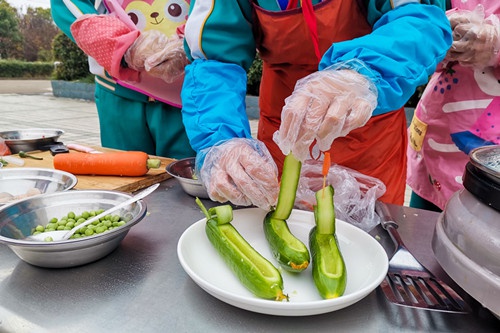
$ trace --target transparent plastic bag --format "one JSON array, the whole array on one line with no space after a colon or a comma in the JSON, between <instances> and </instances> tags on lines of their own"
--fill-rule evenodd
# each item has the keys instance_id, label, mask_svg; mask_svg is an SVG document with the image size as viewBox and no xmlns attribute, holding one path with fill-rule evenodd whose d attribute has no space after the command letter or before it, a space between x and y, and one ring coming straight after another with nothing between
<instances>
[{"instance_id":1,"label":"transparent plastic bag","mask_svg":"<svg viewBox=\"0 0 500 333\"><path fill-rule=\"evenodd\" d=\"M378 224L380 220L374 209L375 201L385 193L386 189L385 184L377 178L371 177L358 172L352 169L335 164L331 165L326 182L334 187L334 199L336 218L352 224L367 232ZM306 210L313 210L313 206L316 202L314 193L323 187L322 161L309 160L303 163L297 193L295 204L295 208Z\"/></svg>"}]
</instances>

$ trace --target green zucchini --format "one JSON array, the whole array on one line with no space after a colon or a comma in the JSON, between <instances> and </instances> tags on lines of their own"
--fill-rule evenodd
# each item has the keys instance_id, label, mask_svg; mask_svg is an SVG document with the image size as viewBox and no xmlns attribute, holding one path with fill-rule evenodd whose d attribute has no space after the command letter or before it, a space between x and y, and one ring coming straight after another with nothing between
<instances>
[{"instance_id":1,"label":"green zucchini","mask_svg":"<svg viewBox=\"0 0 500 333\"><path fill-rule=\"evenodd\" d=\"M263 223L264 233L274 257L285 270L292 272L300 272L304 270L308 267L310 259L310 255L306 245L293 235L290 230L286 221L289 217L293 209L301 170L301 163L291 153L285 157L278 200L276 208L267 213Z\"/></svg>"},{"instance_id":2,"label":"green zucchini","mask_svg":"<svg viewBox=\"0 0 500 333\"><path fill-rule=\"evenodd\" d=\"M197 205L201 208L207 219L205 229L208 239L228 266L244 286L256 296L260 298L276 300L277 301L288 300L288 296L283 293L283 280L281 275L276 267L259 253L247 242L230 222L232 221L232 206L226 205L211 208L207 211L199 199L196 198Z\"/></svg>"},{"instance_id":3,"label":"green zucchini","mask_svg":"<svg viewBox=\"0 0 500 333\"><path fill-rule=\"evenodd\" d=\"M279 194L277 205L273 213L273 218L283 220L287 220L289 217L293 209L297 191L302 163L298 160L291 153L286 156L284 161Z\"/></svg>"},{"instance_id":4,"label":"green zucchini","mask_svg":"<svg viewBox=\"0 0 500 333\"><path fill-rule=\"evenodd\" d=\"M335 215L333 199L334 190L331 185L316 192L317 205L314 207L315 225L311 230L309 236L309 246L311 251L313 280L320 295L325 299L335 298L343 295L346 287L347 279L347 275L345 263L340 250L335 232Z\"/></svg>"},{"instance_id":5,"label":"green zucchini","mask_svg":"<svg viewBox=\"0 0 500 333\"><path fill-rule=\"evenodd\" d=\"M272 212L269 212L264 219L264 233L273 254L282 267L288 271L294 272L298 272L302 271L308 267L310 259L310 255L306 246L292 234L286 221L278 219L272 218Z\"/></svg>"}]
</instances>

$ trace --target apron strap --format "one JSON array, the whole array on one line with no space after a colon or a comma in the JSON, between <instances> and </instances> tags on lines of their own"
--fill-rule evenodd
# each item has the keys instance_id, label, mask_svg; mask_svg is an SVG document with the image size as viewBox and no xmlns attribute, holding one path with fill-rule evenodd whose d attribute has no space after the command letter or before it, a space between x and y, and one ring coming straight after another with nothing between
<instances>
[{"instance_id":1,"label":"apron strap","mask_svg":"<svg viewBox=\"0 0 500 333\"><path fill-rule=\"evenodd\" d=\"M312 0L300 0L301 2L303 15L309 30L310 35L312 40L317 58L319 63L321 60L321 56L319 48L319 42L318 35L316 18L312 4ZM296 0L290 0L290 3L298 1Z\"/></svg>"}]
</instances>

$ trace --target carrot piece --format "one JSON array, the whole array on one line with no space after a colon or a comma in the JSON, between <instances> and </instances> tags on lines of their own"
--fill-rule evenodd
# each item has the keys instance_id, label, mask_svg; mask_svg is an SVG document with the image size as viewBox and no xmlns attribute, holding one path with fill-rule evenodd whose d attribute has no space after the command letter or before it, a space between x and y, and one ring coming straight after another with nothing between
<instances>
[{"instance_id":1,"label":"carrot piece","mask_svg":"<svg viewBox=\"0 0 500 333\"><path fill-rule=\"evenodd\" d=\"M324 154L324 158L322 171L323 179L323 191L326 186L326 178L328 174L331 163L330 153L329 152L325 152ZM324 191L323 192L324 194Z\"/></svg>"},{"instance_id":2,"label":"carrot piece","mask_svg":"<svg viewBox=\"0 0 500 333\"><path fill-rule=\"evenodd\" d=\"M325 152L324 155L324 160L323 164L322 173L323 176L327 176L328 175L329 169L331 165L331 161L330 154L329 152Z\"/></svg>"},{"instance_id":3,"label":"carrot piece","mask_svg":"<svg viewBox=\"0 0 500 333\"><path fill-rule=\"evenodd\" d=\"M79 175L96 175L119 176L142 176L146 174L150 168L158 168L162 162L158 159L150 159L147 153L139 151L123 151L121 152L110 152L97 154L93 154L76 152L72 152L68 154L58 154L53 157L54 168L74 174Z\"/></svg>"}]
</instances>

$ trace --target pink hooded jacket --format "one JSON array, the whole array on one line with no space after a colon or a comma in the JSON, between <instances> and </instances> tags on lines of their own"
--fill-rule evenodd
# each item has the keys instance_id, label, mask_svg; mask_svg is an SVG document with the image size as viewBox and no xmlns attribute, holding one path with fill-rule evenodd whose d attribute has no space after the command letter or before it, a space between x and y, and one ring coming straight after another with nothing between
<instances>
[{"instance_id":1,"label":"pink hooded jacket","mask_svg":"<svg viewBox=\"0 0 500 333\"><path fill-rule=\"evenodd\" d=\"M408 130L409 142L407 151L408 161L407 183L416 194L443 209L453 193L463 188L462 179L466 164L469 160L468 153L475 145L500 144L500 68L498 60L494 66L481 69L462 66L455 62L445 64L432 76L418 105ZM452 0L453 10L473 10L479 4L483 4L485 11L485 18L498 19L500 15L500 0ZM468 141L473 136L472 142Z\"/></svg>"}]
</instances>

